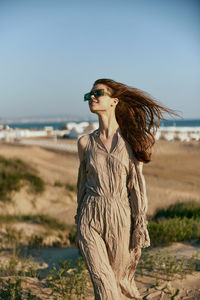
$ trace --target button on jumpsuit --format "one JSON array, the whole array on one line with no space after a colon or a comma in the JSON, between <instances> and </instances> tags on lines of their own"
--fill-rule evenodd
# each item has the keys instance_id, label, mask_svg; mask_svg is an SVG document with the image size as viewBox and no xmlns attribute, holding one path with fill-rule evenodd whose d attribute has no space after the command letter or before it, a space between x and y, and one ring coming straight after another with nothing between
<instances>
[{"instance_id":1,"label":"button on jumpsuit","mask_svg":"<svg viewBox=\"0 0 200 300\"><path fill-rule=\"evenodd\" d=\"M75 220L77 227L77 245L81 252L85 260L94 288L95 300L112 300L135 299L141 299L134 280L135 270L141 254L141 249L150 246L150 240L147 228L146 211L147 213L147 198L144 178L142 172L142 163L137 161L128 142L123 137L119 127L117 131L117 143L113 150L109 153L100 139L100 131L99 128L89 134L89 138L84 157L81 162L79 168L77 184L78 191L77 196L78 205Z\"/></svg>"}]
</instances>

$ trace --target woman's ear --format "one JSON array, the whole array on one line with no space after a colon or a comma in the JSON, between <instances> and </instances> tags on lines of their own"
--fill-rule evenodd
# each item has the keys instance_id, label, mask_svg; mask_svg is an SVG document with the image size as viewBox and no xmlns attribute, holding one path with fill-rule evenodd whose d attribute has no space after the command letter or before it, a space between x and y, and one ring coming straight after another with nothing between
<instances>
[{"instance_id":1,"label":"woman's ear","mask_svg":"<svg viewBox=\"0 0 200 300\"><path fill-rule=\"evenodd\" d=\"M114 102L115 107L118 103L119 101L119 99L118 98L113 98ZM113 106L113 105L112 104L112 106Z\"/></svg>"}]
</instances>

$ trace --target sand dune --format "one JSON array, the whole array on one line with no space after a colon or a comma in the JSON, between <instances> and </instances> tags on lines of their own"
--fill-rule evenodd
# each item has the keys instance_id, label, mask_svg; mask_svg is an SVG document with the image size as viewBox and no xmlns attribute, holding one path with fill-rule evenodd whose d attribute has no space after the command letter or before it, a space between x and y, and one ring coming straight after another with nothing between
<instances>
[{"instance_id":1,"label":"sand dune","mask_svg":"<svg viewBox=\"0 0 200 300\"><path fill-rule=\"evenodd\" d=\"M193 200L200 202L200 143L198 142L187 143L175 142L169 142L159 141L154 148L152 162L144 167L144 172L146 176L148 197L149 199L149 214L153 214L157 208L164 207L176 202L188 201Z\"/></svg>"},{"instance_id":2,"label":"sand dune","mask_svg":"<svg viewBox=\"0 0 200 300\"><path fill-rule=\"evenodd\" d=\"M44 212L51 215L56 216L62 220L67 220L72 223L74 222L73 217L76 207L76 194L68 191L63 187L54 187L55 180L63 183L76 184L79 163L77 154L44 149L39 147L24 146L0 143L0 155L7 157L18 157L31 165L37 169L40 175L46 183L46 190L43 195L36 197L27 193L25 188L13 195L15 207L8 205L7 209L3 204L0 209L5 211L6 210L25 213L33 212L34 209L37 212ZM182 201L195 200L200 202L200 144L196 142L189 143L158 141L153 150L152 162L144 166L144 172L147 184L147 191L149 203L148 215L152 215L157 208L166 206L177 201Z\"/></svg>"},{"instance_id":3,"label":"sand dune","mask_svg":"<svg viewBox=\"0 0 200 300\"><path fill-rule=\"evenodd\" d=\"M0 202L0 213L11 214L19 213L26 214L38 213L47 214L57 218L69 224L74 224L74 217L76 210L76 193L68 190L63 186L54 186L55 182L58 181L63 184L76 184L79 163L77 154L72 154L62 151L49 150L38 147L24 146L0 143L0 154L8 158L18 157L37 169L40 175L46 183L46 188L43 194L38 196L29 193L26 186L18 192L13 193L12 202L8 203ZM147 184L147 189L149 204L148 214L152 215L157 208L165 207L175 202L193 200L200 202L200 143L196 142L188 143L158 141L153 150L153 157L152 162L144 166L144 172ZM157 286L151 287L155 280L151 274L147 276L136 276L136 282L142 296L146 299L173 299L193 299L200 299L199 282L200 279L199 272L188 275L184 280L177 279L170 282L163 281ZM36 260L39 258L47 268L60 257L66 258L66 249L58 248L46 248L40 250L45 253L38 256L38 249L36 256L32 253ZM25 288L30 287L42 299L51 299L51 292L45 285L45 280L39 281L35 278L24 278L24 284ZM195 252L196 248L191 245L177 243L170 247L174 254L181 257L191 255ZM20 223L15 226L31 232L36 232L41 229L33 224L24 224ZM90 291L88 299L94 299L92 288ZM1 260L7 258L7 254L1 253ZM77 252L77 248L73 251Z\"/></svg>"}]
</instances>

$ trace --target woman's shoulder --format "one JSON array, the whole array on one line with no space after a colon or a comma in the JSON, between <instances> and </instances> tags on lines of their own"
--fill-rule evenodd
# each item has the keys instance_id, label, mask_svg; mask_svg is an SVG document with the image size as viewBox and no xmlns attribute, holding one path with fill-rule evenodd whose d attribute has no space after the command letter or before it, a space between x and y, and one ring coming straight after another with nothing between
<instances>
[{"instance_id":1,"label":"woman's shoulder","mask_svg":"<svg viewBox=\"0 0 200 300\"><path fill-rule=\"evenodd\" d=\"M90 138L90 136L91 136L97 132L97 130L94 130L94 131L87 134L85 134L79 137L77 143L78 143L78 147L85 148L87 145Z\"/></svg>"},{"instance_id":2,"label":"woman's shoulder","mask_svg":"<svg viewBox=\"0 0 200 300\"><path fill-rule=\"evenodd\" d=\"M78 146L78 152L80 160L81 161L82 161L85 155L86 150L88 146L90 138L93 134L96 134L97 130L94 130L94 131L87 134L85 134L78 138L77 144Z\"/></svg>"},{"instance_id":3,"label":"woman's shoulder","mask_svg":"<svg viewBox=\"0 0 200 300\"><path fill-rule=\"evenodd\" d=\"M79 136L78 143L79 144L84 146L86 143L86 146L89 139L91 135L92 136L96 134L98 134L98 129L96 129L91 132L87 134L85 134L80 137Z\"/></svg>"},{"instance_id":4,"label":"woman's shoulder","mask_svg":"<svg viewBox=\"0 0 200 300\"><path fill-rule=\"evenodd\" d=\"M89 139L89 134L84 134L86 135L81 135L83 136L79 137L77 143L79 147L84 148L86 147L84 146L86 146Z\"/></svg>"},{"instance_id":5,"label":"woman's shoulder","mask_svg":"<svg viewBox=\"0 0 200 300\"><path fill-rule=\"evenodd\" d=\"M84 158L85 154L85 150L87 146L89 135L87 134L85 135L84 135L78 138L77 145L78 149L78 153L80 162L82 162Z\"/></svg>"},{"instance_id":6,"label":"woman's shoulder","mask_svg":"<svg viewBox=\"0 0 200 300\"><path fill-rule=\"evenodd\" d=\"M89 141L89 134L85 134L78 138L77 144L78 146L78 151L79 157L81 162L82 161L85 153L85 151L87 147L87 145Z\"/></svg>"}]
</instances>

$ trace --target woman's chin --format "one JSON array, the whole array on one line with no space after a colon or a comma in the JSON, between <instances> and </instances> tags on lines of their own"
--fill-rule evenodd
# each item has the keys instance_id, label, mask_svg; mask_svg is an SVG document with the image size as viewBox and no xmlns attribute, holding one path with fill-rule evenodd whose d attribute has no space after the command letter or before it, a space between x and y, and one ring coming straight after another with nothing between
<instances>
[{"instance_id":1,"label":"woman's chin","mask_svg":"<svg viewBox=\"0 0 200 300\"><path fill-rule=\"evenodd\" d=\"M99 110L95 109L95 107L91 106L90 106L90 111L93 113L95 113Z\"/></svg>"}]
</instances>

